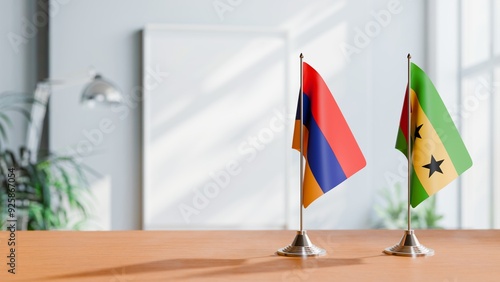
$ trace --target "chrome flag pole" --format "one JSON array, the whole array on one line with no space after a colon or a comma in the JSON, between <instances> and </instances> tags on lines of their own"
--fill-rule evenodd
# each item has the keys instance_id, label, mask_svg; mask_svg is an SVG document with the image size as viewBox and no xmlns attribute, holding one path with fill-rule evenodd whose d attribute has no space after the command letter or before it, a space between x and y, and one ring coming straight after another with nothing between
<instances>
[{"instance_id":1,"label":"chrome flag pole","mask_svg":"<svg viewBox=\"0 0 500 282\"><path fill-rule=\"evenodd\" d=\"M278 250L276 254L283 256L303 257L312 256L318 256L325 255L326 251L312 244L306 232L303 228L303 210L304 188L303 184L304 176L304 142L303 138L304 132L303 133L304 119L304 108L303 85L303 55L301 52L300 57L300 92L299 96L300 103L299 107L300 111L300 179L300 229L297 233L295 238L292 244Z\"/></svg>"},{"instance_id":2,"label":"chrome flag pole","mask_svg":"<svg viewBox=\"0 0 500 282\"><path fill-rule=\"evenodd\" d=\"M408 194L407 213L407 229L399 243L391 247L386 248L383 252L390 255L407 256L411 257L428 256L434 255L434 250L427 248L421 244L419 242L411 227L411 208L410 204L411 198L411 183L412 157L413 153L412 148L412 136L411 132L412 126L411 116L412 118L411 87L411 55L407 54L408 66L407 100L408 114L408 130L407 134L408 138L407 143L408 175L407 190Z\"/></svg>"}]
</instances>

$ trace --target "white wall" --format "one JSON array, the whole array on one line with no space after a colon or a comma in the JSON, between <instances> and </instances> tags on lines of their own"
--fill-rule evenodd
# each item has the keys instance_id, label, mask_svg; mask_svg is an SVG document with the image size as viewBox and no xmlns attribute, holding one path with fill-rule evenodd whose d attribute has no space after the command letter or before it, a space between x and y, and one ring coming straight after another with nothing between
<instances>
[{"instance_id":1,"label":"white wall","mask_svg":"<svg viewBox=\"0 0 500 282\"><path fill-rule=\"evenodd\" d=\"M300 51L306 54L306 60L320 72L330 87L367 159L367 167L340 186L318 200L318 204L306 209L306 228L334 228L345 229L370 227L375 198L379 189L390 184L387 180L387 175L398 175L398 168L404 157L393 148L395 140L406 81L406 53L411 52L419 66L425 67L425 26L424 1L399 1L400 12L392 14L386 25L376 24L372 12L387 10L389 1L382 0L372 1L225 1L204 0L194 1L158 1L82 0L64 1L64 5L54 0L51 5L60 5L60 10L52 19L50 27L50 68L52 77L69 77L91 65L120 86L129 102L128 106L120 112L107 109L89 110L78 105L80 91L79 86L55 92L51 99L50 140L52 149L64 149L68 146L78 147L89 154L84 154L84 161L103 175L94 181L100 188L93 189L98 193L99 206L98 215L104 216L96 228L111 229L136 229L141 227L141 123L140 102L135 98L141 82L141 30L148 23L244 26L283 28L289 31L291 38L291 53L294 60ZM112 132L106 133L99 129L99 123L106 118L112 123ZM347 44L356 47L356 52L347 58L340 49ZM359 38L359 30L372 29L373 37ZM213 6L224 2L228 10L219 14ZM297 74L298 66L292 66L290 71ZM295 176L290 175L291 183L296 183ZM185 62L195 67L199 62ZM290 95L295 96L297 91L292 90Z\"/></svg>"},{"instance_id":2,"label":"white wall","mask_svg":"<svg viewBox=\"0 0 500 282\"><path fill-rule=\"evenodd\" d=\"M35 1L0 0L0 51L2 64L0 68L0 92L7 92L26 93L31 95L34 90L36 81L36 32L28 28L26 23L31 21L32 17L35 12ZM25 137L27 121L18 114L13 114L12 117L14 125L9 134L9 147L17 151L18 146L25 143Z\"/></svg>"}]
</instances>

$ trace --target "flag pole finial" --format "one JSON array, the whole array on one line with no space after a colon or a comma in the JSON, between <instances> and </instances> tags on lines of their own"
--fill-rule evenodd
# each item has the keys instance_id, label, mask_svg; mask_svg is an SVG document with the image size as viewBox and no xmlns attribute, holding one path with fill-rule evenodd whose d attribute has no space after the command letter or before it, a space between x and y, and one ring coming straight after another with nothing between
<instances>
[{"instance_id":1,"label":"flag pole finial","mask_svg":"<svg viewBox=\"0 0 500 282\"><path fill-rule=\"evenodd\" d=\"M301 60L302 58L303 60L303 56L304 57L302 53L301 52L299 56Z\"/></svg>"},{"instance_id":2,"label":"flag pole finial","mask_svg":"<svg viewBox=\"0 0 500 282\"><path fill-rule=\"evenodd\" d=\"M410 60L412 58L410 53L407 54L407 59Z\"/></svg>"}]
</instances>

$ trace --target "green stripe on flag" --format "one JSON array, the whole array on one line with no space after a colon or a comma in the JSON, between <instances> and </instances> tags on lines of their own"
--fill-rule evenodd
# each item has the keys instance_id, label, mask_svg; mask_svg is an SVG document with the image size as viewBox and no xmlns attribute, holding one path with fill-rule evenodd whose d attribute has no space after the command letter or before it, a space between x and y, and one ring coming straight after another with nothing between
<instances>
[{"instance_id":1,"label":"green stripe on flag","mask_svg":"<svg viewBox=\"0 0 500 282\"><path fill-rule=\"evenodd\" d=\"M403 131L399 128L395 147L400 151L406 156L407 156L407 150L408 150L407 146L407 142L404 136Z\"/></svg>"},{"instance_id":2,"label":"green stripe on flag","mask_svg":"<svg viewBox=\"0 0 500 282\"><path fill-rule=\"evenodd\" d=\"M429 197L428 193L426 191L422 185L416 174L413 166L412 165L411 172L411 176L412 174L411 181L411 185L410 202L412 207L414 208L423 201Z\"/></svg>"},{"instance_id":3,"label":"green stripe on flag","mask_svg":"<svg viewBox=\"0 0 500 282\"><path fill-rule=\"evenodd\" d=\"M420 69L417 65L411 63L411 88L416 92L420 105L438 134L450 157L454 165L456 170L459 175L472 166L472 161L458 132L454 123L438 93L430 79L427 76L424 71Z\"/></svg>"}]
</instances>

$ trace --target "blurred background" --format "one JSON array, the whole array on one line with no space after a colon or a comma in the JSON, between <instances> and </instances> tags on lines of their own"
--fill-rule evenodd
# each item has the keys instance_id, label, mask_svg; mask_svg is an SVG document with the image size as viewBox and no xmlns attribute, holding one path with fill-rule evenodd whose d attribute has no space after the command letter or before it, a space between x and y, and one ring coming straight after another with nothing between
<instances>
[{"instance_id":1,"label":"blurred background","mask_svg":"<svg viewBox=\"0 0 500 282\"><path fill-rule=\"evenodd\" d=\"M2 219L7 218L8 180L6 169L17 166L17 217L24 217L26 229L126 230L133 229L298 229L299 199L298 153L290 148L299 84L299 54L323 76L343 113L367 160L366 167L320 198L304 211L305 229L343 229L406 228L406 159L394 147L407 79L407 53L432 79L457 126L473 160L473 166L455 181L412 211L415 226L419 228L486 229L500 227L500 98L500 2L493 0L359 0L272 1L256 0L195 0L191 1L155 0L5 0L0 2L0 57L0 113L2 185ZM102 75L107 86L93 86L101 92L87 102L88 83L96 83L95 72Z\"/></svg>"}]
</instances>

